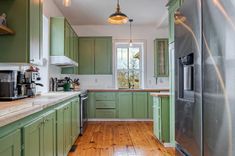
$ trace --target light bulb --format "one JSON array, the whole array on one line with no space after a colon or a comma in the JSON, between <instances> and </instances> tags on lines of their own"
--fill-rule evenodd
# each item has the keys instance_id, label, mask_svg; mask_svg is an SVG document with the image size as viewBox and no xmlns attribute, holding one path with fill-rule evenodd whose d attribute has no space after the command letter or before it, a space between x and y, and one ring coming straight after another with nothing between
<instances>
[{"instance_id":1,"label":"light bulb","mask_svg":"<svg viewBox=\"0 0 235 156\"><path fill-rule=\"evenodd\" d=\"M63 0L63 4L66 8L67 7L71 6L71 0Z\"/></svg>"},{"instance_id":2,"label":"light bulb","mask_svg":"<svg viewBox=\"0 0 235 156\"><path fill-rule=\"evenodd\" d=\"M133 45L133 44L132 40L130 40L129 45L131 48Z\"/></svg>"}]
</instances>

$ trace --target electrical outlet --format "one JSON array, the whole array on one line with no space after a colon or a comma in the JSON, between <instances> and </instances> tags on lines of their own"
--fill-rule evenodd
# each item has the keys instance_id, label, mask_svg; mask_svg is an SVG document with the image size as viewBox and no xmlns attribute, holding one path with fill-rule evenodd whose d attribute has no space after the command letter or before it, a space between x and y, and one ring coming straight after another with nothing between
<instances>
[{"instance_id":1,"label":"electrical outlet","mask_svg":"<svg viewBox=\"0 0 235 156\"><path fill-rule=\"evenodd\" d=\"M96 77L95 79L95 83L98 83L98 79Z\"/></svg>"}]
</instances>

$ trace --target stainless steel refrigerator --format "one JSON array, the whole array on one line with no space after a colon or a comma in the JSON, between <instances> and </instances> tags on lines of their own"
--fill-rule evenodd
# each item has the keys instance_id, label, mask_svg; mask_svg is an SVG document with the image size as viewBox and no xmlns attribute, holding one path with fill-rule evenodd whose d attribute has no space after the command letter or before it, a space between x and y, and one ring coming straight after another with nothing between
<instances>
[{"instance_id":1,"label":"stainless steel refrigerator","mask_svg":"<svg viewBox=\"0 0 235 156\"><path fill-rule=\"evenodd\" d=\"M195 156L235 156L235 0L185 0L183 5L175 15L175 105L176 115L175 128L177 148L183 154Z\"/></svg>"}]
</instances>

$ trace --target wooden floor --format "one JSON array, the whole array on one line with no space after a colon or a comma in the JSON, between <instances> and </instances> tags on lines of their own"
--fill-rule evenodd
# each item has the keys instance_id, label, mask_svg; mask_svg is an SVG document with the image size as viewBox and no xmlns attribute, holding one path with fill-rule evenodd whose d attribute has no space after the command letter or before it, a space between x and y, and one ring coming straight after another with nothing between
<instances>
[{"instance_id":1,"label":"wooden floor","mask_svg":"<svg viewBox=\"0 0 235 156\"><path fill-rule=\"evenodd\" d=\"M153 126L152 122L89 122L86 130L83 136L78 138L76 142L78 146L75 152L70 152L68 156L170 156L175 155L174 149L170 148L167 149L162 146L155 138L152 131Z\"/></svg>"}]
</instances>

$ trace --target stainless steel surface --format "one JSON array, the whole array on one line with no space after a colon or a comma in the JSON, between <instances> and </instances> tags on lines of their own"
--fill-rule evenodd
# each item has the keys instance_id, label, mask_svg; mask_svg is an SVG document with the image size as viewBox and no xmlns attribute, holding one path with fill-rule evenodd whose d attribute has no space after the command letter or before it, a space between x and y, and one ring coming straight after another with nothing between
<instances>
[{"instance_id":1,"label":"stainless steel surface","mask_svg":"<svg viewBox=\"0 0 235 156\"><path fill-rule=\"evenodd\" d=\"M201 82L202 84L201 69L201 8L200 1L192 0L186 0L183 5L177 14L177 18L175 26L175 135L178 149L183 149L185 153L194 156L202 156L202 91ZM184 69L182 63L182 58L187 56L193 52L193 70L189 69L190 67L184 72ZM186 81L184 83L184 77L187 77ZM190 74L191 71L192 77L186 74ZM190 86L190 82L194 83ZM187 91L191 89L193 91Z\"/></svg>"},{"instance_id":2,"label":"stainless steel surface","mask_svg":"<svg viewBox=\"0 0 235 156\"><path fill-rule=\"evenodd\" d=\"M192 91L193 89L193 79L192 75L194 74L193 71L193 66L184 66L184 76L183 74L184 78L183 76L184 80L184 88L182 88L186 91Z\"/></svg>"},{"instance_id":3,"label":"stainless steel surface","mask_svg":"<svg viewBox=\"0 0 235 156\"><path fill-rule=\"evenodd\" d=\"M235 0L203 0L203 42L203 75L204 79L203 92L204 125L204 156L235 156L235 95L234 97L235 89Z\"/></svg>"},{"instance_id":4,"label":"stainless steel surface","mask_svg":"<svg viewBox=\"0 0 235 156\"><path fill-rule=\"evenodd\" d=\"M88 112L87 108L88 102L88 95L87 91L83 90L85 91L81 91L81 94L79 95L80 99L80 135L84 135L83 134L86 128L86 126L88 119L87 112L88 114L87 110Z\"/></svg>"}]
</instances>

